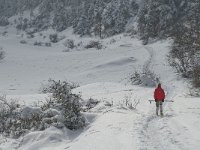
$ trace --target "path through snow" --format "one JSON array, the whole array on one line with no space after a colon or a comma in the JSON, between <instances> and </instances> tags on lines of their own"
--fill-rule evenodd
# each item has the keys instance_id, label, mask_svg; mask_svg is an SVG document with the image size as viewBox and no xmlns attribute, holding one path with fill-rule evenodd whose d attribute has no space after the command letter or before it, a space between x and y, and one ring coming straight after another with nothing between
<instances>
[{"instance_id":1,"label":"path through snow","mask_svg":"<svg viewBox=\"0 0 200 150\"><path fill-rule=\"evenodd\" d=\"M150 109L148 113L142 117L140 121L142 125L139 134L140 142L141 142L139 150L155 150L153 149L160 150L181 150L196 149L197 143L195 145L191 144L194 143L193 139L188 138L188 136L185 132L192 130L186 127L184 122L182 122L180 117L178 113L175 113L175 109L178 107L182 108L185 104L185 100L183 101L184 98L182 94L185 90L182 86L185 86L178 81L177 82L176 76L173 72L172 68L167 64L166 58L168 50L164 47L160 48L156 44L152 44L147 47L147 49L150 53L150 58L148 63L148 67L152 68L161 79L161 82L164 86L165 90L167 93L167 99L172 99L176 102L172 103L164 103L164 118L155 116L155 109ZM180 99L180 94L183 99ZM160 57L164 55L166 57ZM193 122L196 121L192 120ZM199 137L198 141L200 140ZM160 53L165 53L163 54Z\"/></svg>"}]
</instances>

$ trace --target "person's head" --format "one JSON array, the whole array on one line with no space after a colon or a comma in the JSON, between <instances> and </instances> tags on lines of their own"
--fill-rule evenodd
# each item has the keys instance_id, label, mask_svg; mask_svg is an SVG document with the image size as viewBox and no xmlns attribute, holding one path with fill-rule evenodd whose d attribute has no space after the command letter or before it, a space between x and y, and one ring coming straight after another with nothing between
<instances>
[{"instance_id":1,"label":"person's head","mask_svg":"<svg viewBox=\"0 0 200 150\"><path fill-rule=\"evenodd\" d=\"M160 84L159 82L158 87L161 88L161 83Z\"/></svg>"}]
</instances>

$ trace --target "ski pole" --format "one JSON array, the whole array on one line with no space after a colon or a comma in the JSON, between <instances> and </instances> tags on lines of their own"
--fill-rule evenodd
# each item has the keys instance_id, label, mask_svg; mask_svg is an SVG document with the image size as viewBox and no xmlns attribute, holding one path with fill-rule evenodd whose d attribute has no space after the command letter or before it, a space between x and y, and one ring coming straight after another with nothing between
<instances>
[{"instance_id":1,"label":"ski pole","mask_svg":"<svg viewBox=\"0 0 200 150\"><path fill-rule=\"evenodd\" d=\"M164 102L175 102L172 100L164 100ZM156 101L154 100L149 100L150 104L152 104L150 103Z\"/></svg>"}]
</instances>

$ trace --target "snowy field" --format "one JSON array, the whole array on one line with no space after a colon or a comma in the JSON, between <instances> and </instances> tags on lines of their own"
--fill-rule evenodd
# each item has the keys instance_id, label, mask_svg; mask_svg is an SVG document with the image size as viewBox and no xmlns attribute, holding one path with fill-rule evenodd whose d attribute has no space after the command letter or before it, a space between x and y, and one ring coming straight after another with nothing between
<instances>
[{"instance_id":1,"label":"snowy field","mask_svg":"<svg viewBox=\"0 0 200 150\"><path fill-rule=\"evenodd\" d=\"M53 47L37 46L33 46L34 40L43 40L39 35L32 39L28 39L20 34L16 35L16 31L13 29L8 32L6 36L0 35L0 45L6 53L5 59L0 62L0 94L5 94L9 98L16 99L23 103L30 105L35 102L44 100L47 95L40 93L41 85L46 83L49 78L60 80L66 80L76 82L80 84L79 88L74 89L73 93L81 93L83 99L93 98L101 101L100 104L89 112L85 113L90 125L79 131L59 130L53 127L43 131L32 132L17 140L0 137L0 150L65 150L133 150L197 150L200 146L200 99L188 96L187 83L176 75L174 71L167 63L167 55L171 44L170 40L166 41L159 41L145 46L136 38L130 38L129 36L119 35L102 41L105 48L101 50L80 48L72 50L68 52L63 52L65 48L62 43L67 39L74 39L76 43L82 41L83 45L94 39L86 38L80 38L72 34L70 30L63 32L66 37L58 43L51 46ZM164 118L155 116L155 103L150 104L147 99L153 99L154 88L129 85L128 77L136 70L141 70L146 64L158 75L167 94L167 99L173 99L175 103L164 103ZM127 99L133 103L139 101L136 109L129 109L122 106ZM106 102L114 103L112 107L104 107ZM21 44L20 40L27 40L27 44ZM0 34L6 29L1 28Z\"/></svg>"}]
</instances>

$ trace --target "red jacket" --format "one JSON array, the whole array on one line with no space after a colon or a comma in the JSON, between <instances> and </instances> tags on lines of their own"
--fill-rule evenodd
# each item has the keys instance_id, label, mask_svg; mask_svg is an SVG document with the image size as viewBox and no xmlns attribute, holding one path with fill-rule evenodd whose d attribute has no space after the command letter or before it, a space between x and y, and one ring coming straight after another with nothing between
<instances>
[{"instance_id":1,"label":"red jacket","mask_svg":"<svg viewBox=\"0 0 200 150\"><path fill-rule=\"evenodd\" d=\"M161 84L158 84L158 87L155 89L154 94L154 99L158 101L161 101L165 99L165 93L163 89L161 88Z\"/></svg>"}]
</instances>

